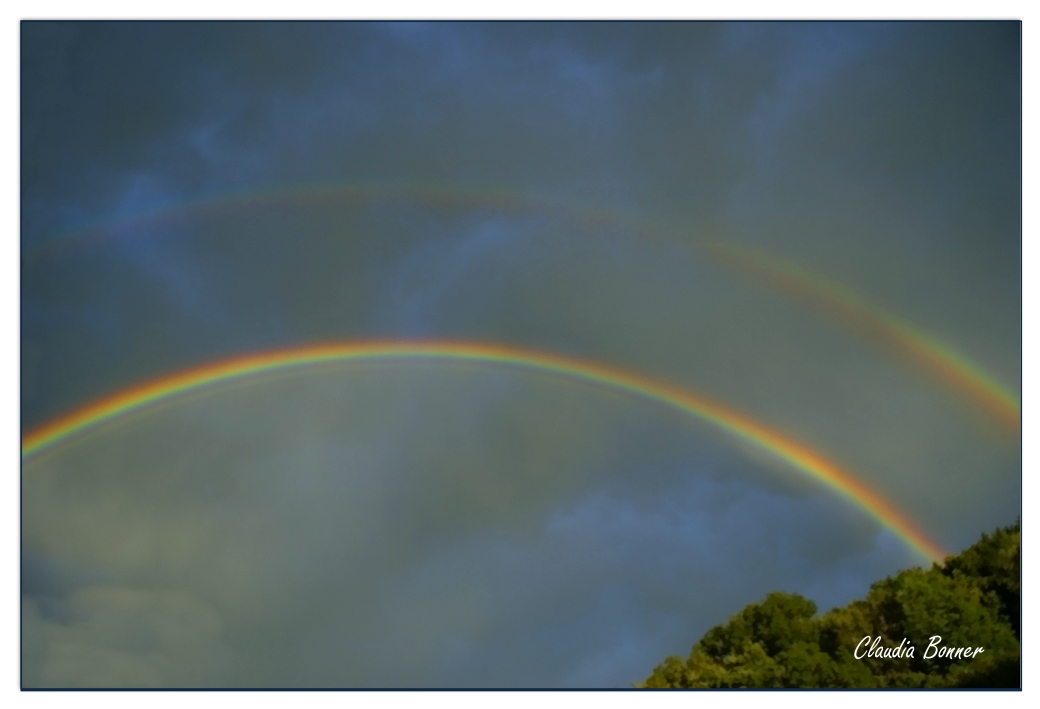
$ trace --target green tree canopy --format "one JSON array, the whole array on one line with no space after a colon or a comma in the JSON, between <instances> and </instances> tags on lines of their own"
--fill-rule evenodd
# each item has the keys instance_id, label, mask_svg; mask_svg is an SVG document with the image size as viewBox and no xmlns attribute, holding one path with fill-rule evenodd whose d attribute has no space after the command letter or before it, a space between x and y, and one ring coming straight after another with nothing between
<instances>
[{"instance_id":1,"label":"green tree canopy","mask_svg":"<svg viewBox=\"0 0 1040 709\"><path fill-rule=\"evenodd\" d=\"M796 594L773 592L760 602L748 605L725 623L709 630L693 647L688 658L667 657L639 687L651 688L806 687L1020 687L1020 523L985 536L969 549L928 570L912 568L873 584L865 598L819 616L814 602ZM928 648L933 636L941 636L941 646L951 648L984 648L970 657L943 657ZM901 648L905 651L867 656L866 650L875 640L878 648Z\"/></svg>"}]
</instances>

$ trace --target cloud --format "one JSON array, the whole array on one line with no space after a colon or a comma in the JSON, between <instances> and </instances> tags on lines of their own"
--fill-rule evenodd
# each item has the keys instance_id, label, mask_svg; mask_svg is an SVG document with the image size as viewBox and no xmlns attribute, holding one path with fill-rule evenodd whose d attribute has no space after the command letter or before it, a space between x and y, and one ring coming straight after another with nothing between
<instances>
[{"instance_id":1,"label":"cloud","mask_svg":"<svg viewBox=\"0 0 1040 709\"><path fill-rule=\"evenodd\" d=\"M1019 513L1021 464L1017 446L993 435L959 401L840 326L700 257L690 242L711 237L759 247L828 276L949 344L1014 388L1020 376L1018 35L1014 24L374 23L221 24L22 23L22 248L62 244L22 269L22 420L25 431L92 399L171 371L238 354L319 341L388 337L457 338L511 343L604 362L687 387L780 429L849 467L952 551ZM698 422L623 395L499 369L403 364L349 366L210 391L100 429L60 454L26 465L23 492L23 657L27 685L628 686L668 653L684 654L703 631L772 589L803 592L825 608L864 593L870 581L917 561L877 524L776 461ZM464 184L616 211L628 219L581 220L561 209L506 210L466 200L219 200L219 196L290 185L373 180L429 185L434 195ZM672 236L651 238L642 219L680 227ZM81 242L68 230L84 223L102 226ZM218 197L205 208L181 208L199 194ZM105 221L165 205L149 219Z\"/></svg>"},{"instance_id":2,"label":"cloud","mask_svg":"<svg viewBox=\"0 0 1040 709\"><path fill-rule=\"evenodd\" d=\"M278 377L244 388L215 391L122 423L26 469L24 539L31 569L25 589L26 682L33 685L234 686L542 686L625 683L639 679L665 654L680 651L709 626L776 585L813 592L824 603L839 603L881 573L914 561L903 548L886 542L871 519L827 496L775 478L766 486L745 460L652 406L633 421L628 403L606 393L523 375L444 367L367 370L364 365L324 374Z\"/></svg>"}]
</instances>

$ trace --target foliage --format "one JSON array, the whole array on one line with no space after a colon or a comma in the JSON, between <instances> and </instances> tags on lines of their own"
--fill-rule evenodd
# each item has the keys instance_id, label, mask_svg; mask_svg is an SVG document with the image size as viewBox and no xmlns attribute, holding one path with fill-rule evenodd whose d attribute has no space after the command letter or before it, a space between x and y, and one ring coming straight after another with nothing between
<instances>
[{"instance_id":1,"label":"foliage","mask_svg":"<svg viewBox=\"0 0 1040 709\"><path fill-rule=\"evenodd\" d=\"M1020 523L1014 525L983 536L975 545L929 570L909 569L873 584L866 597L818 616L813 602L796 594L774 592L741 610L725 624L710 629L694 647L687 659L667 657L639 687L651 688L910 687L1020 687ZM928 646L938 634L944 648L984 647L970 658L941 657ZM876 648L904 648L903 652L865 653L874 640L860 644L865 637L879 638Z\"/></svg>"}]
</instances>

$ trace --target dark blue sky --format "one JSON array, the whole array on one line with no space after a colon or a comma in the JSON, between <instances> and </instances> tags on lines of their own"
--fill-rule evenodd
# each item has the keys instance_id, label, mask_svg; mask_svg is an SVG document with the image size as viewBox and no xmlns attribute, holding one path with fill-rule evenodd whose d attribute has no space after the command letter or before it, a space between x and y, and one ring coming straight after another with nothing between
<instances>
[{"instance_id":1,"label":"dark blue sky","mask_svg":"<svg viewBox=\"0 0 1040 709\"><path fill-rule=\"evenodd\" d=\"M1019 23L37 23L21 27L22 421L25 431L85 402L169 371L245 352L331 339L430 337L505 342L608 362L704 393L792 434L850 466L949 550L959 549L1020 513L1019 442L1000 435L960 397L844 326L704 258L693 246L703 237L758 248L826 276L947 344L1017 393L1021 363ZM355 366L219 391L122 422L26 469L23 496L23 678L27 684L506 686L627 686L745 604L775 589L802 592L825 609L865 593L871 581L920 561L877 523L784 466L697 423L614 394L517 373L429 366ZM294 186L412 185L402 198L279 200ZM568 208L502 207L487 190ZM199 197L264 192L276 197L196 203ZM669 235L649 234L646 222L672 225ZM581 209L613 217L599 221L574 217Z\"/></svg>"}]
</instances>

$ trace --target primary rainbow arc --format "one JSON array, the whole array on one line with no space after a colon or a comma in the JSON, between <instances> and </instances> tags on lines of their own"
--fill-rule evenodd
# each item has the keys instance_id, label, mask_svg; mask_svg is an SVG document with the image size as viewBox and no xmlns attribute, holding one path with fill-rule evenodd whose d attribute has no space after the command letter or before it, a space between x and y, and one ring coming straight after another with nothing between
<instances>
[{"instance_id":1,"label":"primary rainbow arc","mask_svg":"<svg viewBox=\"0 0 1040 709\"><path fill-rule=\"evenodd\" d=\"M858 506L928 560L942 563L946 554L892 504L827 457L784 434L733 409L680 387L599 363L519 347L484 343L441 341L372 341L322 344L241 356L154 379L84 406L26 434L22 442L23 462L55 445L86 430L159 401L198 390L203 387L268 372L324 363L372 360L420 359L505 365L569 377L579 381L604 385L670 406L708 422L767 451L820 482Z\"/></svg>"}]
</instances>

